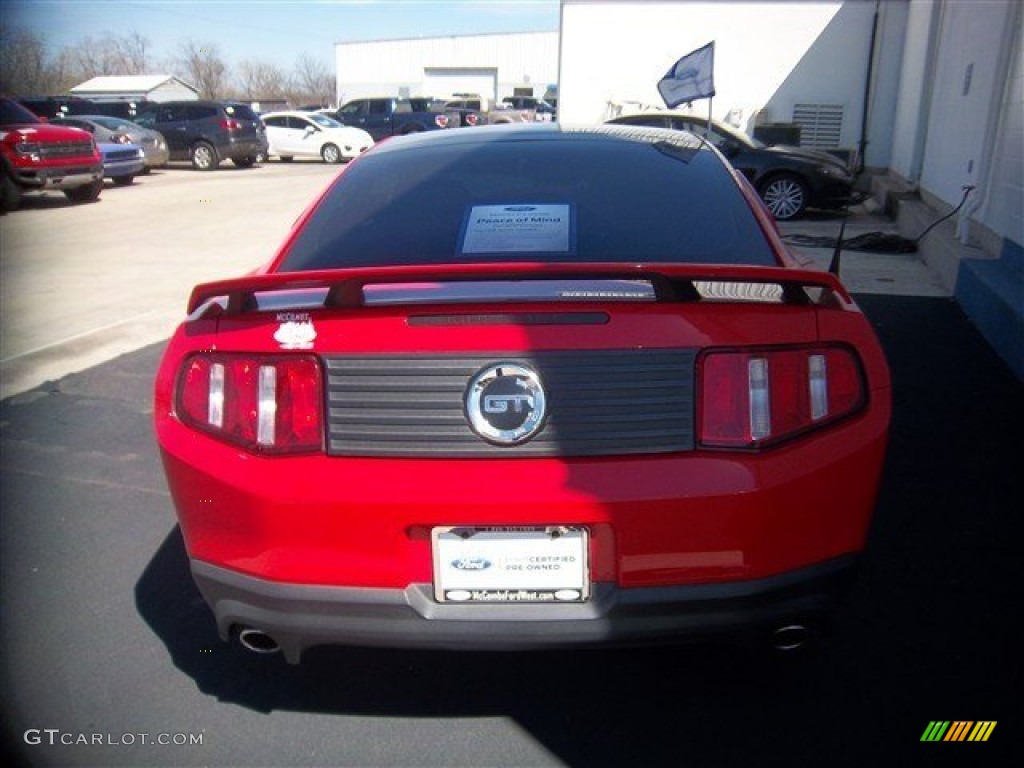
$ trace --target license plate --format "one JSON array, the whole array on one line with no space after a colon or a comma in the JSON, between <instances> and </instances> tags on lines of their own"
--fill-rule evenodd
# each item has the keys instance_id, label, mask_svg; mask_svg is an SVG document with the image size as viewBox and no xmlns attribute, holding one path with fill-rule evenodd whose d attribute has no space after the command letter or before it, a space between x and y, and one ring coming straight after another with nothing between
<instances>
[{"instance_id":1,"label":"license plate","mask_svg":"<svg viewBox=\"0 0 1024 768\"><path fill-rule=\"evenodd\" d=\"M439 602L484 603L577 603L586 601L589 595L588 532L586 528L567 526L539 527L446 527L432 529L435 597Z\"/></svg>"}]
</instances>

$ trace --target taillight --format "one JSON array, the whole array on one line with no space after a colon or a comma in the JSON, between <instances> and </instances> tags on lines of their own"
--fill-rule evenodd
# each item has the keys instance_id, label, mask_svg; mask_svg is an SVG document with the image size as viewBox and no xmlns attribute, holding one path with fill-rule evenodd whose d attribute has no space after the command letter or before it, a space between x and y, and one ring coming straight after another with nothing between
<instances>
[{"instance_id":1,"label":"taillight","mask_svg":"<svg viewBox=\"0 0 1024 768\"><path fill-rule=\"evenodd\" d=\"M447 128L449 120L447 116L443 114L436 114L435 117L435 124L440 128Z\"/></svg>"},{"instance_id":2,"label":"taillight","mask_svg":"<svg viewBox=\"0 0 1024 768\"><path fill-rule=\"evenodd\" d=\"M181 369L177 388L176 413L183 422L246 449L260 452L285 453L321 450L323 438L320 365L315 358L306 356L257 356L205 353L189 357Z\"/></svg>"},{"instance_id":3,"label":"taillight","mask_svg":"<svg viewBox=\"0 0 1024 768\"><path fill-rule=\"evenodd\" d=\"M479 116L474 113L466 114L465 121L469 127L473 127L477 125L479 121Z\"/></svg>"},{"instance_id":4,"label":"taillight","mask_svg":"<svg viewBox=\"0 0 1024 768\"><path fill-rule=\"evenodd\" d=\"M232 131L241 129L241 124L237 120L229 118L220 120L220 127L225 130Z\"/></svg>"},{"instance_id":5,"label":"taillight","mask_svg":"<svg viewBox=\"0 0 1024 768\"><path fill-rule=\"evenodd\" d=\"M830 423L860 410L866 402L866 392L860 363L853 350L837 346L731 351L713 351L702 356L699 366L699 441L702 446L725 448L756 448L795 436Z\"/></svg>"}]
</instances>

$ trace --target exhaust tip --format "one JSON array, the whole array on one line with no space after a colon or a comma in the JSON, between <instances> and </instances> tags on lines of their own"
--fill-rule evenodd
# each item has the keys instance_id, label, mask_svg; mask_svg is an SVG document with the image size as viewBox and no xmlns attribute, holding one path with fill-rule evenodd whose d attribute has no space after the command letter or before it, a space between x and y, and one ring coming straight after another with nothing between
<instances>
[{"instance_id":1,"label":"exhaust tip","mask_svg":"<svg viewBox=\"0 0 1024 768\"><path fill-rule=\"evenodd\" d=\"M260 630L248 627L240 630L238 634L239 643L245 648L253 653L264 654L273 654L280 651L280 646L271 636Z\"/></svg>"},{"instance_id":2,"label":"exhaust tip","mask_svg":"<svg viewBox=\"0 0 1024 768\"><path fill-rule=\"evenodd\" d=\"M813 631L804 624L792 624L779 627L773 631L770 642L772 648L776 651L785 653L798 651L808 645L813 639Z\"/></svg>"}]
</instances>

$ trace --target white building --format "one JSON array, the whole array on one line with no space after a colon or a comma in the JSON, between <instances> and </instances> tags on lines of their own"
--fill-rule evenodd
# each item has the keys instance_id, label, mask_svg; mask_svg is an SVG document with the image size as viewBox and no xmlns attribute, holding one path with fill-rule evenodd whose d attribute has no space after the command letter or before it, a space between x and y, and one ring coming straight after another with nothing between
<instances>
[{"instance_id":1,"label":"white building","mask_svg":"<svg viewBox=\"0 0 1024 768\"><path fill-rule=\"evenodd\" d=\"M564 122L595 122L644 105L663 105L655 85L681 56L714 40L716 97L710 102L696 102L694 111L728 120L752 133L757 123L800 124L802 144L861 152L877 195L897 209L903 234L917 236L927 224L961 205L946 234L941 227L921 243L921 253L1019 377L1024 378L1024 62L1021 57L1024 4L1017 0L859 0L823 2L605 2L601 0L562 0L558 119Z\"/></svg>"},{"instance_id":2,"label":"white building","mask_svg":"<svg viewBox=\"0 0 1024 768\"><path fill-rule=\"evenodd\" d=\"M530 95L542 98L557 81L558 59L558 31L528 33L496 34L341 43L336 45L337 98L339 105L356 98L391 96L448 98L457 93L475 93L486 99L498 100L511 95Z\"/></svg>"},{"instance_id":3,"label":"white building","mask_svg":"<svg viewBox=\"0 0 1024 768\"><path fill-rule=\"evenodd\" d=\"M163 102L181 100L197 100L199 96L197 89L176 77L169 75L144 75L140 76L105 76L95 77L69 90L72 95L90 99L99 102Z\"/></svg>"}]
</instances>

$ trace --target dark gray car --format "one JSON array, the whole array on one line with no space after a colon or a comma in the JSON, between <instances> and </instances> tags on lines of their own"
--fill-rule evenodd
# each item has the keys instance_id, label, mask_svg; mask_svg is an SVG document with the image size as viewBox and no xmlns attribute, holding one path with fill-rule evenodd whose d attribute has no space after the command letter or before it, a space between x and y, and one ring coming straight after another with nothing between
<instances>
[{"instance_id":1,"label":"dark gray car","mask_svg":"<svg viewBox=\"0 0 1024 768\"><path fill-rule=\"evenodd\" d=\"M690 132L705 137L728 159L732 166L745 175L761 196L776 220L789 220L800 216L808 208L840 209L854 198L853 174L841 160L823 151L798 147L768 146L721 122L713 121L709 125L707 119L690 113L670 110L646 112L615 118L607 122L614 124L657 127Z\"/></svg>"},{"instance_id":2,"label":"dark gray car","mask_svg":"<svg viewBox=\"0 0 1024 768\"><path fill-rule=\"evenodd\" d=\"M251 167L261 157L265 157L268 146L264 126L256 113L244 104L215 101L180 101L146 105L134 121L145 127L159 131L167 140L171 161L188 160L197 170L213 170L225 159L230 159L236 166Z\"/></svg>"}]
</instances>

